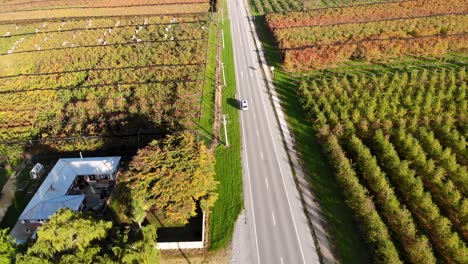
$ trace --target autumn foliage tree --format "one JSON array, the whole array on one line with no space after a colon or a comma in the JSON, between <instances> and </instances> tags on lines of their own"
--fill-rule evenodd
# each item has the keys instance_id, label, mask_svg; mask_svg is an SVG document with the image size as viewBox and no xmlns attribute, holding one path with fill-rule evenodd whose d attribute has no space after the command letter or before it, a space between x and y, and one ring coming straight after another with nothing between
<instances>
[{"instance_id":1,"label":"autumn foliage tree","mask_svg":"<svg viewBox=\"0 0 468 264\"><path fill-rule=\"evenodd\" d=\"M187 132L175 135L170 135L162 140L155 140L146 147L140 150L130 163L129 169L123 176L123 184L131 190L131 194L134 220L138 223L142 223L147 212L154 210L158 215L162 215L169 221L175 223L186 223L189 218L196 215L197 202L201 207L205 211L212 207L217 197L214 165L216 161L213 154L202 142L197 142L193 134Z\"/></svg>"}]
</instances>

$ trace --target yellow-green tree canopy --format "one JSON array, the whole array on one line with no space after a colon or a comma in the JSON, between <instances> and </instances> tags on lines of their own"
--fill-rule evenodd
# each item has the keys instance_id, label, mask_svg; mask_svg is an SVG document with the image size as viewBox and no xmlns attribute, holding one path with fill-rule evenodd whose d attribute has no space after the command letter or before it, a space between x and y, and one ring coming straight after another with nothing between
<instances>
[{"instance_id":1,"label":"yellow-green tree canopy","mask_svg":"<svg viewBox=\"0 0 468 264\"><path fill-rule=\"evenodd\" d=\"M16 249L11 241L10 235L8 233L8 229L0 229L0 263L5 263L3 264L12 263L13 257L16 253Z\"/></svg>"},{"instance_id":2,"label":"yellow-green tree canopy","mask_svg":"<svg viewBox=\"0 0 468 264\"><path fill-rule=\"evenodd\" d=\"M107 222L77 213L67 208L63 208L51 217L48 222L38 229L37 234L37 241L29 248L24 256L19 256L20 264L24 260L41 259L45 261L57 262L62 260L62 258L69 258L69 254L75 255L75 259L79 259L84 263L92 263L94 257L98 255L100 251L100 247L94 243L105 238L108 232L112 227L112 222Z\"/></svg>"},{"instance_id":3,"label":"yellow-green tree canopy","mask_svg":"<svg viewBox=\"0 0 468 264\"><path fill-rule=\"evenodd\" d=\"M212 207L217 197L216 189L218 184L215 180L215 159L213 153L201 142L197 142L193 134L187 132L175 135L170 135L159 141L155 140L146 147L140 150L130 163L129 169L122 177L122 181L131 191L134 218L139 224L143 221L146 211L155 210L173 223L186 223L189 218L196 215L196 205L198 201L204 211Z\"/></svg>"},{"instance_id":4,"label":"yellow-green tree canopy","mask_svg":"<svg viewBox=\"0 0 468 264\"><path fill-rule=\"evenodd\" d=\"M97 264L101 263L110 264L159 264L159 253L156 242L156 230L153 226L149 226L138 229L127 228L122 232L120 227L112 228L112 222L107 222L85 214L75 212L69 209L62 209L52 216L48 222L38 229L38 239L23 253L16 256L16 264L44 264L57 263L76 264Z\"/></svg>"}]
</instances>

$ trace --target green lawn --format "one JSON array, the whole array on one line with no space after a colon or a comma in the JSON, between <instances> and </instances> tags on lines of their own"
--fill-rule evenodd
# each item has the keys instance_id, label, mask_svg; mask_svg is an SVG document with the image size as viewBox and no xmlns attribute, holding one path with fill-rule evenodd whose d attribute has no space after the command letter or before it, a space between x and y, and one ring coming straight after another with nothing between
<instances>
[{"instance_id":1,"label":"green lawn","mask_svg":"<svg viewBox=\"0 0 468 264\"><path fill-rule=\"evenodd\" d=\"M306 115L302 109L295 90L302 76L295 76L281 70L281 55L275 45L272 37L267 29L262 16L257 16L255 20L258 34L266 53L268 64L275 67L274 83L278 94L281 100L283 109L290 129L296 140L296 147L298 151L310 185L321 206L331 232L336 249L337 254L343 263L369 263L368 249L357 231L351 212L346 205L336 181L325 158L322 153L321 147L315 135L308 119Z\"/></svg>"},{"instance_id":2,"label":"green lawn","mask_svg":"<svg viewBox=\"0 0 468 264\"><path fill-rule=\"evenodd\" d=\"M230 29L230 23L227 12L225 3L223 1L224 21L222 27L224 31L225 43L225 48L223 51L223 61L225 65L225 70L227 87L223 91L222 109L224 114L228 114L229 123L227 124L228 136L230 146L226 148L223 144L219 145L216 150L216 176L220 184L218 188L219 192L219 196L212 211L210 221L210 235L211 249L220 249L226 246L231 240L236 220L243 207L242 188L242 177L241 158L240 154L241 148L239 117L238 108L228 103L235 97L236 89L234 65ZM224 142L224 129L221 133Z\"/></svg>"}]
</instances>

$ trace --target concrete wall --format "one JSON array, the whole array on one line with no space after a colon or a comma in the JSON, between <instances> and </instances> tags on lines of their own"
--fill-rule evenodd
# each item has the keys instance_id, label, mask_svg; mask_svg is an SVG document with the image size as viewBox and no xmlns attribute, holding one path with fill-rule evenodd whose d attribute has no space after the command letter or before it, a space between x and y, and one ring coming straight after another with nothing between
<instances>
[{"instance_id":1,"label":"concrete wall","mask_svg":"<svg viewBox=\"0 0 468 264\"><path fill-rule=\"evenodd\" d=\"M185 249L200 249L204 248L205 234L205 213L203 213L202 232L202 240L200 241L196 241L182 242L184 241L178 242L165 242L159 243L158 241L157 245L158 249L163 250Z\"/></svg>"},{"instance_id":2,"label":"concrete wall","mask_svg":"<svg viewBox=\"0 0 468 264\"><path fill-rule=\"evenodd\" d=\"M197 241L193 242L170 242L158 243L157 245L159 250L165 250L184 249L199 249L203 248L203 241Z\"/></svg>"}]
</instances>

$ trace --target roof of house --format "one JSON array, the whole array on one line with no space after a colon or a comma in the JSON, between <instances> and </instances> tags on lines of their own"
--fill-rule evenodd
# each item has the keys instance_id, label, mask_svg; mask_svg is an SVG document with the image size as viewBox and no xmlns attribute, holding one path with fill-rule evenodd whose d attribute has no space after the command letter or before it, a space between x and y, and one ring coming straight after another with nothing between
<instances>
[{"instance_id":1,"label":"roof of house","mask_svg":"<svg viewBox=\"0 0 468 264\"><path fill-rule=\"evenodd\" d=\"M38 220L47 219L52 215L60 208L67 207L73 210L77 211L85 195L66 195L76 176L81 175L112 174L116 171L121 157L94 157L92 158L71 158L59 159L30 201L19 218L19 220Z\"/></svg>"}]
</instances>

